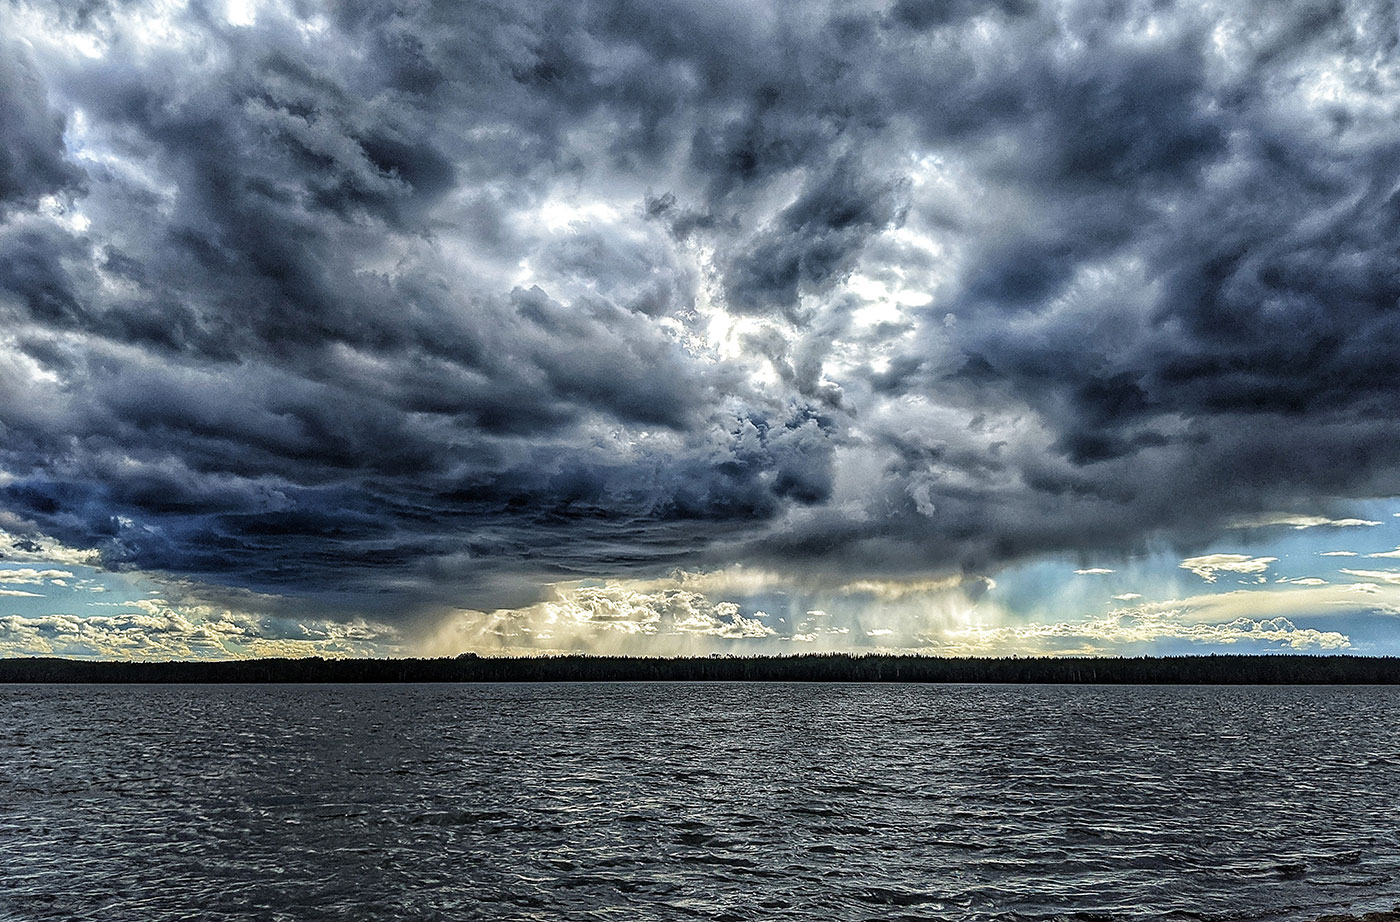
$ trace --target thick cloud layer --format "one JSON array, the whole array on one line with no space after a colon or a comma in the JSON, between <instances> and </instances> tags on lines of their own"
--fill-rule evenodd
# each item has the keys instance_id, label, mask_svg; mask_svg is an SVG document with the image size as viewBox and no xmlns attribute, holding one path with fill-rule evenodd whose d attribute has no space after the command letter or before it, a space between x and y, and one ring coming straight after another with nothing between
<instances>
[{"instance_id":1,"label":"thick cloud layer","mask_svg":"<svg viewBox=\"0 0 1400 922\"><path fill-rule=\"evenodd\" d=\"M543 582L751 562L828 581L979 570L1042 552L1130 548L1156 534L1201 539L1245 515L1325 512L1329 502L1400 493L1400 67L1394 6L1386 1L1188 5L1154 2L636 3L25 3L0 13L0 276L0 503L15 522L107 562L260 591L403 606L528 604Z\"/></svg>"}]
</instances>

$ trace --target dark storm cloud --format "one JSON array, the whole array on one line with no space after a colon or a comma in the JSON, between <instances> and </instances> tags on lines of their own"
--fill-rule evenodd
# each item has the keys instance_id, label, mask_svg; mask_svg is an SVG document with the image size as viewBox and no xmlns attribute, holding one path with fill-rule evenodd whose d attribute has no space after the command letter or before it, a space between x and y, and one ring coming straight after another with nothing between
<instances>
[{"instance_id":1,"label":"dark storm cloud","mask_svg":"<svg viewBox=\"0 0 1400 922\"><path fill-rule=\"evenodd\" d=\"M490 602L544 581L763 559L788 568L893 573L982 568L1036 552L1130 546L1157 532L1201 537L1237 513L1400 492L1397 304L1400 300L1396 24L1388 4L1265 4L1252 9L1121 2L898 3L888 4L253 4L251 22L229 22L217 3L164 14L138 3L66 9L16 3L3 15L20 41L0 57L0 288L3 506L59 541L102 550L111 565L159 569L256 589ZM902 291L899 308L870 319L871 285Z\"/></svg>"},{"instance_id":2,"label":"dark storm cloud","mask_svg":"<svg viewBox=\"0 0 1400 922\"><path fill-rule=\"evenodd\" d=\"M63 135L65 118L51 106L42 76L31 57L21 44L9 39L0 42L0 117L0 128L4 137L4 145L0 149L0 210L15 205L34 205L41 196L59 191L78 183L82 174L65 157Z\"/></svg>"},{"instance_id":3,"label":"dark storm cloud","mask_svg":"<svg viewBox=\"0 0 1400 922\"><path fill-rule=\"evenodd\" d=\"M863 245L873 234L897 222L902 217L898 183L873 181L859 164L843 159L828 171L815 175L794 201L778 214L775 221L750 239L737 242L738 253L725 269L727 303L740 312L786 311L790 317L803 291L820 291L831 286L853 267Z\"/></svg>"}]
</instances>

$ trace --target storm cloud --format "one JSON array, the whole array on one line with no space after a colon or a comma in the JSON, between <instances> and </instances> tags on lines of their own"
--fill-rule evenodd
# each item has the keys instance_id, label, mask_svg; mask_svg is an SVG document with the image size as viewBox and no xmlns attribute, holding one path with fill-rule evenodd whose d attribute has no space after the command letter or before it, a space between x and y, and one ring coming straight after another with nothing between
<instances>
[{"instance_id":1,"label":"storm cloud","mask_svg":"<svg viewBox=\"0 0 1400 922\"><path fill-rule=\"evenodd\" d=\"M545 583L755 564L819 583L984 572L1037 554L1128 549L1163 536L1189 547L1257 515L1329 515L1331 504L1400 492L1400 26L1390 2L1191 3L1138 2L652 3L33 3L16 0L0 13L0 276L0 501L10 533L99 553L103 565L382 610L542 604ZM633 606L628 624L681 623L722 635L758 628L686 598L700 615Z\"/></svg>"}]
</instances>

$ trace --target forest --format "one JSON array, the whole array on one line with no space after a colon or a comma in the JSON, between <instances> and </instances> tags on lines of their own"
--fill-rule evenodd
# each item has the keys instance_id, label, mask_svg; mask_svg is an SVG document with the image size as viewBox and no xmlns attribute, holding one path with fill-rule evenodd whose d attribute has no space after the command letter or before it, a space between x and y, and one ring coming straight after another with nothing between
<instances>
[{"instance_id":1,"label":"forest","mask_svg":"<svg viewBox=\"0 0 1400 922\"><path fill-rule=\"evenodd\" d=\"M462 654L453 658L345 659L312 658L174 662L128 662L36 657L0 658L0 683L316 683L738 681L1086 684L1335 684L1400 684L1400 658L1335 655L1224 655L1128 658L948 658L912 655L817 654L782 656L663 658L568 655L507 658Z\"/></svg>"}]
</instances>

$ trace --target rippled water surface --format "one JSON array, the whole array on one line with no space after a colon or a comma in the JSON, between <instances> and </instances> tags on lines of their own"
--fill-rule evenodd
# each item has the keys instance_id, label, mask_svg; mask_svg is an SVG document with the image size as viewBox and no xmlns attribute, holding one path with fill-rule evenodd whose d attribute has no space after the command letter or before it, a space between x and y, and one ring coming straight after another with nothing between
<instances>
[{"instance_id":1,"label":"rippled water surface","mask_svg":"<svg viewBox=\"0 0 1400 922\"><path fill-rule=\"evenodd\" d=\"M1325 911L1390 908L1400 901L1400 689L1146 688L747 684L0 687L0 920L635 919L794 920L987 919L1310 919Z\"/></svg>"}]
</instances>

